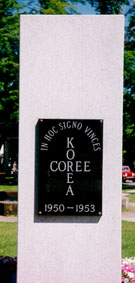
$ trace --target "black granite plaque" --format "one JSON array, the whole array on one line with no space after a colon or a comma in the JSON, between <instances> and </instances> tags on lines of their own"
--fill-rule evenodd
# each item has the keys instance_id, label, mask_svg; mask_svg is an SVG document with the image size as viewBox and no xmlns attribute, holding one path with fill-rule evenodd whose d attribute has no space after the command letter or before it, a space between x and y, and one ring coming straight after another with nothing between
<instances>
[{"instance_id":1,"label":"black granite plaque","mask_svg":"<svg viewBox=\"0 0 135 283\"><path fill-rule=\"evenodd\" d=\"M44 119L39 119L37 129L38 148L36 173L37 177L37 213L40 215L83 215L90 216L94 215L98 216L102 216L102 159L103 137L103 120L88 120Z\"/></svg>"}]
</instances>

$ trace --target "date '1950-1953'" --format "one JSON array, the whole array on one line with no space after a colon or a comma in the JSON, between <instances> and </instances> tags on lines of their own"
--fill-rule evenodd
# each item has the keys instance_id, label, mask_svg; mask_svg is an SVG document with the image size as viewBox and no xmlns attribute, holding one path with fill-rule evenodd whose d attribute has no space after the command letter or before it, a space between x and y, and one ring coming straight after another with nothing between
<instances>
[{"instance_id":1,"label":"date '1950-1953'","mask_svg":"<svg viewBox=\"0 0 135 283\"><path fill-rule=\"evenodd\" d=\"M78 213L94 213L95 211L95 205L93 204L77 204L73 206L66 206L63 204L45 204L45 212L51 212L56 213L58 212L63 213L66 209L66 211L70 211L70 210L74 211Z\"/></svg>"}]
</instances>

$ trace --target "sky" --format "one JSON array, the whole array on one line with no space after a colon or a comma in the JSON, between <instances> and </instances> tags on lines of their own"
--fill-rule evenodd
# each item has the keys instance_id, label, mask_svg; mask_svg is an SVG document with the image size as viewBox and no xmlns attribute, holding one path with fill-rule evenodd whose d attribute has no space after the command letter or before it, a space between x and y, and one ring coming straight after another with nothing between
<instances>
[{"instance_id":1,"label":"sky","mask_svg":"<svg viewBox=\"0 0 135 283\"><path fill-rule=\"evenodd\" d=\"M85 5L84 5L80 3L76 3L73 5L77 7L77 11L81 14L95 14L95 8L91 7L91 6L87 1ZM18 3L21 4L28 6L26 5L28 4L26 3L31 2L31 6L34 6L32 7L37 8L41 6L38 4L38 0L28 1L30 0L18 0ZM28 11L27 7L26 10Z\"/></svg>"},{"instance_id":2,"label":"sky","mask_svg":"<svg viewBox=\"0 0 135 283\"><path fill-rule=\"evenodd\" d=\"M91 6L87 1L85 5L84 5L80 3L79 3L76 5L77 7L78 12L81 14L93 14L91 15L96 14L95 9L96 8L91 7Z\"/></svg>"}]
</instances>

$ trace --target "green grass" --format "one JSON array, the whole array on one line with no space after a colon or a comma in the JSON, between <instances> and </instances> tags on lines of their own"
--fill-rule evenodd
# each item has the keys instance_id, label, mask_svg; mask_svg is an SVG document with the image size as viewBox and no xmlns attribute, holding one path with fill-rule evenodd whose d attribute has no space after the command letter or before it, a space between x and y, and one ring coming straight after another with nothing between
<instances>
[{"instance_id":1,"label":"green grass","mask_svg":"<svg viewBox=\"0 0 135 283\"><path fill-rule=\"evenodd\" d=\"M0 256L9 256L14 257L12 256L17 256L17 222L15 223L8 223L0 222ZM18 191L18 186L16 185L0 185L0 191Z\"/></svg>"},{"instance_id":2,"label":"green grass","mask_svg":"<svg viewBox=\"0 0 135 283\"><path fill-rule=\"evenodd\" d=\"M5 256L10 256L12 257L17 255L17 223L6 223L0 222L0 255ZM129 257L135 257L135 223L130 222L122 221L122 258ZM0 191L17 191L19 186L15 185L0 185ZM132 186L124 185L124 189L135 189L135 186ZM130 197L130 201L135 201L135 194L132 194L128 197Z\"/></svg>"},{"instance_id":3,"label":"green grass","mask_svg":"<svg viewBox=\"0 0 135 283\"><path fill-rule=\"evenodd\" d=\"M0 222L0 255L3 256L10 256L12 257L17 256L17 223L8 223Z\"/></svg>"},{"instance_id":4,"label":"green grass","mask_svg":"<svg viewBox=\"0 0 135 283\"><path fill-rule=\"evenodd\" d=\"M0 255L5 256L10 256L12 257L17 255L17 223L2 223L1 221L0 226ZM129 257L135 257L135 223L130 222L122 221L122 258Z\"/></svg>"},{"instance_id":5,"label":"green grass","mask_svg":"<svg viewBox=\"0 0 135 283\"><path fill-rule=\"evenodd\" d=\"M16 185L0 185L0 191L6 191L4 192L9 191L14 191L12 192L17 191L18 191L18 186Z\"/></svg>"},{"instance_id":6,"label":"green grass","mask_svg":"<svg viewBox=\"0 0 135 283\"><path fill-rule=\"evenodd\" d=\"M122 221L122 258L129 257L135 257L135 224L134 222L130 222Z\"/></svg>"},{"instance_id":7,"label":"green grass","mask_svg":"<svg viewBox=\"0 0 135 283\"><path fill-rule=\"evenodd\" d=\"M127 195L127 196L129 200L129 202L135 202L135 194L132 193L132 194Z\"/></svg>"},{"instance_id":8,"label":"green grass","mask_svg":"<svg viewBox=\"0 0 135 283\"><path fill-rule=\"evenodd\" d=\"M128 185L128 183L123 183L122 185L122 189L123 191L130 190L135 190L135 182L134 185Z\"/></svg>"}]
</instances>

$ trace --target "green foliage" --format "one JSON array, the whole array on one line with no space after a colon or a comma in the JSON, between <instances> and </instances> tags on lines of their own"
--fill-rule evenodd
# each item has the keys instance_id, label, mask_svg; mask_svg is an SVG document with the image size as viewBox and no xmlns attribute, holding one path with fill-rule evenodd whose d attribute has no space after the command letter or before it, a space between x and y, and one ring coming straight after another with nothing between
<instances>
[{"instance_id":1,"label":"green foliage","mask_svg":"<svg viewBox=\"0 0 135 283\"><path fill-rule=\"evenodd\" d=\"M123 149L125 152L124 156L125 160L128 160L128 163L132 165L132 163L135 159L134 155L135 149L135 51L134 51L128 50L130 51L125 51L124 62L124 97L123 116Z\"/></svg>"},{"instance_id":2,"label":"green foliage","mask_svg":"<svg viewBox=\"0 0 135 283\"><path fill-rule=\"evenodd\" d=\"M5 223L0 222L0 255L4 256L8 256L12 257L17 256L17 223Z\"/></svg>"},{"instance_id":3,"label":"green foliage","mask_svg":"<svg viewBox=\"0 0 135 283\"><path fill-rule=\"evenodd\" d=\"M127 91L131 93L135 93L135 74L134 76L135 72L135 51L134 51L128 50L130 51L125 51L124 60L125 60L124 63L125 68L124 75L125 77L124 86L126 90Z\"/></svg>"},{"instance_id":4,"label":"green foliage","mask_svg":"<svg viewBox=\"0 0 135 283\"><path fill-rule=\"evenodd\" d=\"M134 113L135 105L135 50L135 6L132 1L126 0L119 0L121 1L113 0L94 0L70 1L70 4L68 4L68 1L62 0L57 1L53 0L39 0L41 7L41 13L50 14L64 14L71 13L71 14L75 13L75 7L69 6L78 2L80 2L85 5L87 1L91 6L93 6L98 14L121 14L125 12L127 16L130 16L129 19L128 27L126 27L125 40L125 45L124 68L124 96L123 117L123 145L124 161L129 163L128 164L132 166L133 164L135 148L135 117Z\"/></svg>"},{"instance_id":5,"label":"green foliage","mask_svg":"<svg viewBox=\"0 0 135 283\"><path fill-rule=\"evenodd\" d=\"M0 0L0 39L1 37L0 46L0 93L0 138L3 139L8 135L17 135L18 117L18 95L19 89L18 91L19 65L19 15L18 10L20 6L17 5L16 1L12 0Z\"/></svg>"},{"instance_id":6,"label":"green foliage","mask_svg":"<svg viewBox=\"0 0 135 283\"><path fill-rule=\"evenodd\" d=\"M27 13L23 11L24 5L20 5L17 0L0 0L0 60L0 143L5 140L5 137L18 137L18 123L19 101L19 33L20 17L20 13ZM29 11L32 13L32 9L30 7Z\"/></svg>"},{"instance_id":7,"label":"green foliage","mask_svg":"<svg viewBox=\"0 0 135 283\"><path fill-rule=\"evenodd\" d=\"M41 5L41 10L40 10L42 14L68 14L66 10L68 8L70 8L72 11L73 7L71 5L65 2L59 0L57 1L54 0L42 1L43 0L39 1Z\"/></svg>"},{"instance_id":8,"label":"green foliage","mask_svg":"<svg viewBox=\"0 0 135 283\"><path fill-rule=\"evenodd\" d=\"M135 3L134 6L133 4L129 10L130 15L129 20L129 24L127 28L126 26L125 42L125 50L128 50L135 51Z\"/></svg>"},{"instance_id":9,"label":"green foliage","mask_svg":"<svg viewBox=\"0 0 135 283\"><path fill-rule=\"evenodd\" d=\"M89 3L96 8L96 11L100 14L120 14L122 12L122 8L124 4L128 5L129 3L129 1L127 0L119 0L121 1L115 0L88 0Z\"/></svg>"},{"instance_id":10,"label":"green foliage","mask_svg":"<svg viewBox=\"0 0 135 283\"><path fill-rule=\"evenodd\" d=\"M0 0L0 63L0 144L4 141L6 137L10 137L18 136L18 122L19 100L19 25L19 21L20 13L26 13L27 9L31 13L57 14L70 14L75 13L75 8L71 5L73 1L70 2L62 0L40 0L41 10L33 7L31 1L4 0ZM27 6L18 4L18 3L27 2ZM83 2L83 0L76 0L75 2ZM25 7L25 10L22 9Z\"/></svg>"},{"instance_id":11,"label":"green foliage","mask_svg":"<svg viewBox=\"0 0 135 283\"><path fill-rule=\"evenodd\" d=\"M134 7L130 0L73 0L38 0L39 6L34 8L33 1L11 0L0 0L0 77L0 143L8 136L18 136L18 114L19 102L18 103L19 92L19 21L20 12L26 13L57 14L75 14L77 3L87 4L86 2L95 7L97 14L118 14L123 13L124 7L128 7L128 11L126 13L129 17L128 27L126 27L125 39L124 78L124 94L123 133L123 150L125 159L133 161L133 154L135 151L135 117L134 113L135 105L135 4ZM27 5L19 5L22 3ZM22 10L24 6L26 10Z\"/></svg>"},{"instance_id":12,"label":"green foliage","mask_svg":"<svg viewBox=\"0 0 135 283\"><path fill-rule=\"evenodd\" d=\"M135 155L134 157L135 149L135 114L134 116L135 108L135 4L131 4L129 10L126 15L130 15L129 19L129 23L125 31L125 42L124 63L124 96L123 115L123 158L125 163L130 165L132 168L133 164L133 161L135 161Z\"/></svg>"},{"instance_id":13,"label":"green foliage","mask_svg":"<svg viewBox=\"0 0 135 283\"><path fill-rule=\"evenodd\" d=\"M135 244L134 246L135 240L135 223L128 222L124 221L122 221L122 258L129 257L134 257L135 253Z\"/></svg>"},{"instance_id":14,"label":"green foliage","mask_svg":"<svg viewBox=\"0 0 135 283\"><path fill-rule=\"evenodd\" d=\"M64 0L39 0L40 6L41 6L40 11L43 14L77 14L76 10L76 6L74 6L74 4L79 3L85 4L88 1L82 0L72 0L68 1Z\"/></svg>"}]
</instances>

